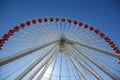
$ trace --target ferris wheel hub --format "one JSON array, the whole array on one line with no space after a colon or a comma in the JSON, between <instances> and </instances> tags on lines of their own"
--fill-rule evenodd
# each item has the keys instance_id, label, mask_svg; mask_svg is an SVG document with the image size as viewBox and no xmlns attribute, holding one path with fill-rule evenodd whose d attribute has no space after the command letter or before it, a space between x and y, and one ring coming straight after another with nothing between
<instances>
[{"instance_id":1,"label":"ferris wheel hub","mask_svg":"<svg viewBox=\"0 0 120 80\"><path fill-rule=\"evenodd\" d=\"M64 51L66 43L67 44L72 44L74 43L70 42L66 39L65 38L61 38L60 43L59 41L60 51Z\"/></svg>"}]
</instances>

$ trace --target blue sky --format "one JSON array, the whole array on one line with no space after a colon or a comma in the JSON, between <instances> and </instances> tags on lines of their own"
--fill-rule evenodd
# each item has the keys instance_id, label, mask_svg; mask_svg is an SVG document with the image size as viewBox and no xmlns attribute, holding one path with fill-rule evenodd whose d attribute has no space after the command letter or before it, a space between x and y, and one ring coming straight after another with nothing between
<instances>
[{"instance_id":1,"label":"blue sky","mask_svg":"<svg viewBox=\"0 0 120 80\"><path fill-rule=\"evenodd\" d=\"M27 20L32 19L38 17L55 16L65 17L69 18L76 19L94 26L102 31L106 34L119 46L120 46L120 9L120 1L118 0L0 0L0 36L1 36L5 33L11 28L16 25Z\"/></svg>"}]
</instances>

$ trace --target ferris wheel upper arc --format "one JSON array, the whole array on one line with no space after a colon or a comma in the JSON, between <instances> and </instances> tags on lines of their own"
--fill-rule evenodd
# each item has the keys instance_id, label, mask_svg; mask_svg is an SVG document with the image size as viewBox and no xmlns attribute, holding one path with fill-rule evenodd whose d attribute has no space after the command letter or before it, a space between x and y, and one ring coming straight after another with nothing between
<instances>
[{"instance_id":1,"label":"ferris wheel upper arc","mask_svg":"<svg viewBox=\"0 0 120 80\"><path fill-rule=\"evenodd\" d=\"M119 65L120 63L120 51L118 47L116 45L111 39L98 29L96 29L92 26L87 25L89 24L83 23L80 21L74 20L67 18L68 19L64 18L55 17L57 18L49 17L48 18L46 17L44 18L40 18L29 20L23 23L20 23L20 25L15 26L11 29L5 34L0 38L0 50L4 50L3 46L7 44L6 42L8 41L11 36L15 36L13 35L18 32L22 29L25 29L25 27L30 27L32 25L46 23L65 23L80 27L81 28L83 28L92 32L96 35L100 37L99 38L103 39L106 43L108 45L109 45L114 52L115 54L119 55L118 60L119 58Z\"/></svg>"}]
</instances>

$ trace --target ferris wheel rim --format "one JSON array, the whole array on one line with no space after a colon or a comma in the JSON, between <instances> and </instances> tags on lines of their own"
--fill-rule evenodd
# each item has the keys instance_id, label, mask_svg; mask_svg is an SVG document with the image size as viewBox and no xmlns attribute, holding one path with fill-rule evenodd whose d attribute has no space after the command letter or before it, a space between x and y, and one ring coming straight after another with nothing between
<instances>
[{"instance_id":1,"label":"ferris wheel rim","mask_svg":"<svg viewBox=\"0 0 120 80\"><path fill-rule=\"evenodd\" d=\"M111 39L98 29L96 29L92 26L90 26L86 23L80 22L82 21L73 20L69 18L65 18L61 17L62 18L56 17L57 18L49 17L48 18L46 17L42 18L36 18L35 20L35 18L30 21L31 20L29 20L24 23L20 23L20 25L14 27L7 32L9 33L4 34L0 39L0 50L2 50L2 48L5 44L5 42L9 40L9 37L14 35L15 32L19 32L19 29L25 29L23 28L28 27L33 24L38 24L50 22L60 22L65 23L65 22L69 24L70 24L74 23L72 24L79 26L77 27L82 27L92 32L93 32L101 38L105 40L104 41L112 48L110 49L113 49L115 53L120 54L120 51L118 47Z\"/></svg>"}]
</instances>

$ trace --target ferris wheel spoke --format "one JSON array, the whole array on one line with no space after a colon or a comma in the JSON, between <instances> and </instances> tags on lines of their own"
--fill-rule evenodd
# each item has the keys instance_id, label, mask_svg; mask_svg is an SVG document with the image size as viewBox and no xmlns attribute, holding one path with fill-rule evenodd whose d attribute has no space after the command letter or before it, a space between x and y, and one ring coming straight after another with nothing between
<instances>
[{"instance_id":1,"label":"ferris wheel spoke","mask_svg":"<svg viewBox=\"0 0 120 80\"><path fill-rule=\"evenodd\" d=\"M21 48L23 48L28 45L30 45L33 46L30 44L34 43L32 44L39 43L39 41L33 40L30 40L26 41L11 41L6 43L11 46L10 49L12 49L12 45L13 46L17 45L18 46L13 48L17 48L22 46L25 46ZM6 49L5 47L4 51ZM31 46L27 46L29 47Z\"/></svg>"},{"instance_id":2,"label":"ferris wheel spoke","mask_svg":"<svg viewBox=\"0 0 120 80\"><path fill-rule=\"evenodd\" d=\"M50 26L51 32L57 34L57 29L55 25L55 23L50 22Z\"/></svg>"},{"instance_id":3,"label":"ferris wheel spoke","mask_svg":"<svg viewBox=\"0 0 120 80\"><path fill-rule=\"evenodd\" d=\"M115 67L113 67L113 66L108 64L101 60L97 61L101 64L103 64L107 66L110 66L108 67L112 69L110 70L113 70L119 73L120 75L120 70Z\"/></svg>"},{"instance_id":4,"label":"ferris wheel spoke","mask_svg":"<svg viewBox=\"0 0 120 80\"><path fill-rule=\"evenodd\" d=\"M81 77L78 71L73 64L73 69L75 70L76 74L75 78L77 79L75 80L81 80ZM72 62L71 61L71 63L72 63ZM68 78L68 80L69 80L69 79Z\"/></svg>"},{"instance_id":5,"label":"ferris wheel spoke","mask_svg":"<svg viewBox=\"0 0 120 80\"><path fill-rule=\"evenodd\" d=\"M31 27L27 27L27 31L29 32L27 32L24 30L22 30L23 32L28 34L29 35L33 37L35 36L36 32L38 34L44 34L41 32L46 32L46 31L43 27L43 25L41 28L40 24L38 27L38 25L36 26L32 25ZM42 29L40 32L39 28ZM33 26L35 27L32 27ZM33 36L33 35L34 35L34 36Z\"/></svg>"},{"instance_id":6,"label":"ferris wheel spoke","mask_svg":"<svg viewBox=\"0 0 120 80\"><path fill-rule=\"evenodd\" d=\"M30 34L34 35L33 34L32 29L30 32L27 28L27 30L21 30L21 32L20 33L15 35L17 37L23 37L28 40L29 39L34 39L34 37L28 37L31 36ZM21 34L22 34L22 35L21 36Z\"/></svg>"},{"instance_id":7,"label":"ferris wheel spoke","mask_svg":"<svg viewBox=\"0 0 120 80\"><path fill-rule=\"evenodd\" d=\"M19 41L19 40L26 40L26 41L29 41L29 40L36 40L37 36L44 34L42 32L38 32L39 33L35 32L34 35L33 32L27 32L27 34L23 34L22 32L21 34L18 35L15 35L15 37L12 37L10 38L11 40L18 40ZM30 33L33 35L30 35ZM21 36L22 33L22 36ZM37 34L36 33L37 33ZM42 33L42 34L41 33Z\"/></svg>"},{"instance_id":8,"label":"ferris wheel spoke","mask_svg":"<svg viewBox=\"0 0 120 80\"><path fill-rule=\"evenodd\" d=\"M45 67L38 77L37 80L41 80L41 79L45 73L47 69L52 62L55 58L59 52L60 50L59 46L55 51L53 55L49 58L47 63Z\"/></svg>"},{"instance_id":9,"label":"ferris wheel spoke","mask_svg":"<svg viewBox=\"0 0 120 80\"><path fill-rule=\"evenodd\" d=\"M89 65L87 61L85 61L85 58L83 56L79 55L79 53L74 52L76 51L71 48L72 49L74 53L76 53L76 58L79 57L77 58L82 60L80 61L82 61L90 68L91 68L94 72L98 70L94 70L90 65L90 63ZM93 78L92 80L94 80L94 78L94 77L90 75L93 75L89 72L87 72L89 75L88 74L89 78ZM98 72L97 74L99 75ZM83 68L84 68L84 67L83 66Z\"/></svg>"},{"instance_id":10,"label":"ferris wheel spoke","mask_svg":"<svg viewBox=\"0 0 120 80\"><path fill-rule=\"evenodd\" d=\"M39 27L38 25L36 26L32 27L34 28L30 27L30 31L29 35L33 36L34 38L33 34L34 36L37 32L37 35L42 34L44 33L42 32L46 32L45 28L44 30L42 26L41 28L40 24ZM41 31L39 30L42 29ZM35 29L35 27L36 27L36 28Z\"/></svg>"},{"instance_id":11,"label":"ferris wheel spoke","mask_svg":"<svg viewBox=\"0 0 120 80\"><path fill-rule=\"evenodd\" d=\"M67 34L69 28L69 24L66 23L65 34Z\"/></svg>"},{"instance_id":12,"label":"ferris wheel spoke","mask_svg":"<svg viewBox=\"0 0 120 80\"><path fill-rule=\"evenodd\" d=\"M18 35L13 36L15 37L11 37L8 39L15 41L22 41L27 40L25 41L32 40L34 39L32 38L31 38L27 35L22 34L24 36L20 36L21 34Z\"/></svg>"},{"instance_id":13,"label":"ferris wheel spoke","mask_svg":"<svg viewBox=\"0 0 120 80\"><path fill-rule=\"evenodd\" d=\"M59 35L60 33L60 26L59 22L54 23L56 24L57 32Z\"/></svg>"},{"instance_id":14,"label":"ferris wheel spoke","mask_svg":"<svg viewBox=\"0 0 120 80\"><path fill-rule=\"evenodd\" d=\"M32 37L31 40L33 40L37 38L39 36L44 34L46 32L41 31L38 31L34 32L36 31L32 32L32 31L28 33L32 33L25 36L28 36L28 40L29 39L30 39L29 37Z\"/></svg>"},{"instance_id":15,"label":"ferris wheel spoke","mask_svg":"<svg viewBox=\"0 0 120 80\"><path fill-rule=\"evenodd\" d=\"M69 58L75 67L82 76L84 79L84 80L88 80L86 76L79 67L75 61L71 56L68 50L66 50L66 54Z\"/></svg>"},{"instance_id":16,"label":"ferris wheel spoke","mask_svg":"<svg viewBox=\"0 0 120 80\"><path fill-rule=\"evenodd\" d=\"M22 70L22 67L26 66L25 65L30 63L32 61L30 60L28 61L23 64L18 68L12 72L7 75L3 80L5 80L16 72L20 70L21 68Z\"/></svg>"},{"instance_id":17,"label":"ferris wheel spoke","mask_svg":"<svg viewBox=\"0 0 120 80\"><path fill-rule=\"evenodd\" d=\"M51 52L56 46L55 44L53 47L48 50L45 51L44 54L43 54L38 58L35 60L33 64L29 65L29 67L21 73L20 72L19 76L16 77L15 80L18 79L19 80L23 78L29 71L30 73L30 69L31 71L40 61L44 59L44 57L48 55L50 51Z\"/></svg>"},{"instance_id":18,"label":"ferris wheel spoke","mask_svg":"<svg viewBox=\"0 0 120 80\"><path fill-rule=\"evenodd\" d=\"M24 48L21 46L17 46L19 47L14 48L16 47L7 48L3 48L5 49L0 52L3 52L13 50L17 50L26 49L28 48Z\"/></svg>"},{"instance_id":19,"label":"ferris wheel spoke","mask_svg":"<svg viewBox=\"0 0 120 80\"><path fill-rule=\"evenodd\" d=\"M86 53L75 46L71 46L80 53L86 58L92 62L94 64L105 73L111 77L113 79L118 80L119 78L113 74L108 70L99 64L96 62L98 61L96 61L86 54Z\"/></svg>"},{"instance_id":20,"label":"ferris wheel spoke","mask_svg":"<svg viewBox=\"0 0 120 80\"><path fill-rule=\"evenodd\" d=\"M63 34L65 34L65 32L66 26L65 28L66 23L63 23Z\"/></svg>"},{"instance_id":21,"label":"ferris wheel spoke","mask_svg":"<svg viewBox=\"0 0 120 80\"><path fill-rule=\"evenodd\" d=\"M59 75L59 80L61 80L61 76L62 68L62 51L60 54L60 64Z\"/></svg>"},{"instance_id":22,"label":"ferris wheel spoke","mask_svg":"<svg viewBox=\"0 0 120 80\"><path fill-rule=\"evenodd\" d=\"M4 58L0 59L0 66L4 65L10 62L20 58L24 56L28 55L32 53L45 47L59 41L60 40L58 40L45 44L42 46L36 48L32 48L25 51L24 51L11 55Z\"/></svg>"},{"instance_id":23,"label":"ferris wheel spoke","mask_svg":"<svg viewBox=\"0 0 120 80\"><path fill-rule=\"evenodd\" d=\"M72 23L70 26L69 24L69 27L67 31L67 34L70 34L74 26Z\"/></svg>"},{"instance_id":24,"label":"ferris wheel spoke","mask_svg":"<svg viewBox=\"0 0 120 80\"><path fill-rule=\"evenodd\" d=\"M27 27L27 29L26 29L28 31L22 30L22 33L21 33L20 35L17 35L18 37L21 36L21 34L22 34L22 36L24 36L26 38L28 37L29 40L31 38L31 39L34 39L36 36L35 35L40 35L41 34L42 35L43 33L41 31L39 31L39 29L37 29L37 28L33 29L34 27L32 28L32 27ZM28 37L28 36L32 36L32 37ZM42 28L42 27L39 27L39 28ZM46 32L46 30L44 30ZM33 26L33 25L32 25ZM37 34L36 33L37 33ZM34 35L34 36L33 36Z\"/></svg>"},{"instance_id":25,"label":"ferris wheel spoke","mask_svg":"<svg viewBox=\"0 0 120 80\"><path fill-rule=\"evenodd\" d=\"M54 28L52 23L50 22L48 22L47 26L49 26L45 28L49 28L48 29L50 33L54 33L56 31L52 28Z\"/></svg>"},{"instance_id":26,"label":"ferris wheel spoke","mask_svg":"<svg viewBox=\"0 0 120 80\"><path fill-rule=\"evenodd\" d=\"M27 30L22 29L19 33L18 35L18 32L15 36L15 38L18 37L26 38L27 40L32 39L33 39L37 36L36 35L43 34L43 31L39 31L39 29L37 29L38 31L31 29L31 27L27 28ZM28 30L29 28L29 32ZM36 33L37 33L38 34L36 34ZM22 35L21 36L21 34L22 34Z\"/></svg>"},{"instance_id":27,"label":"ferris wheel spoke","mask_svg":"<svg viewBox=\"0 0 120 80\"><path fill-rule=\"evenodd\" d=\"M20 44L26 44L24 43L31 44L33 42L35 42L37 40L28 40L30 41L25 41L13 42L7 42L7 44L17 44L15 45ZM37 42L38 42L39 41L37 41Z\"/></svg>"},{"instance_id":28,"label":"ferris wheel spoke","mask_svg":"<svg viewBox=\"0 0 120 80\"><path fill-rule=\"evenodd\" d=\"M92 70L90 66L85 64L81 59L76 57L72 52L68 45L65 46L70 49L68 49L70 55L74 58L73 59L77 60L79 63L80 64L85 68L97 78L97 79L102 80L103 80L101 76L96 72L93 70Z\"/></svg>"},{"instance_id":29,"label":"ferris wheel spoke","mask_svg":"<svg viewBox=\"0 0 120 80\"><path fill-rule=\"evenodd\" d=\"M81 80L81 77L76 68L74 67L76 71L78 78L77 80Z\"/></svg>"},{"instance_id":30,"label":"ferris wheel spoke","mask_svg":"<svg viewBox=\"0 0 120 80\"><path fill-rule=\"evenodd\" d=\"M74 29L76 30L74 30L73 31L72 33L76 35L77 37L78 35L78 42L81 41L85 42L86 43L87 41L88 45L90 42L90 44L102 47L105 46L109 46L107 45L106 45L102 39L99 39L98 41L99 36L95 34L91 33L90 35L90 33L88 34L89 31L87 31L80 29L79 31L75 32L77 30L75 28L72 29ZM86 34L87 34L87 35L86 36ZM94 40L93 41L93 39L94 39ZM77 40L76 39L76 41L77 41Z\"/></svg>"},{"instance_id":31,"label":"ferris wheel spoke","mask_svg":"<svg viewBox=\"0 0 120 80\"><path fill-rule=\"evenodd\" d=\"M57 26L55 27L58 27L58 33L61 34L61 30L60 29L61 27L59 22L56 22Z\"/></svg>"},{"instance_id":32,"label":"ferris wheel spoke","mask_svg":"<svg viewBox=\"0 0 120 80\"><path fill-rule=\"evenodd\" d=\"M59 24L61 25L60 29L61 27L61 34L63 34L63 25L64 23Z\"/></svg>"},{"instance_id":33,"label":"ferris wheel spoke","mask_svg":"<svg viewBox=\"0 0 120 80\"><path fill-rule=\"evenodd\" d=\"M87 65L79 58L79 59L70 51L71 49L68 49L71 56L78 61L78 62L90 72L98 79L103 80L101 77L101 76L91 69L91 67ZM68 45L66 46L69 48ZM76 57L77 58L75 58L75 57Z\"/></svg>"},{"instance_id":34,"label":"ferris wheel spoke","mask_svg":"<svg viewBox=\"0 0 120 80\"><path fill-rule=\"evenodd\" d=\"M103 50L97 47L92 46L84 43L77 42L72 40L68 40L69 43L72 43L77 44L81 46L83 46L87 48L89 48L93 50L98 51L105 54L118 58L120 58L120 54L118 54L111 52Z\"/></svg>"},{"instance_id":35,"label":"ferris wheel spoke","mask_svg":"<svg viewBox=\"0 0 120 80\"><path fill-rule=\"evenodd\" d=\"M112 62L110 59L102 58L104 57L101 58L100 56L92 55L92 58L95 58L100 64L104 65L109 66L109 69L110 67L112 71L113 70L119 73L120 73L120 71L117 67L116 69L116 66L108 64L110 62L111 62L114 63L116 62ZM109 62L105 62L103 61L107 61L108 59ZM89 56L91 56L90 54ZM119 65L119 64L118 63L118 65Z\"/></svg>"},{"instance_id":36,"label":"ferris wheel spoke","mask_svg":"<svg viewBox=\"0 0 120 80\"><path fill-rule=\"evenodd\" d=\"M109 63L115 63L117 62L110 59L111 58L106 58L106 56L100 55L98 57L98 54L94 54L96 53L92 50L93 51L89 51L91 54L88 53L88 55L94 57L92 58L96 58L96 60L100 60L105 61ZM114 58L108 55L107 56L112 58ZM115 57L114 59L116 59Z\"/></svg>"},{"instance_id":37,"label":"ferris wheel spoke","mask_svg":"<svg viewBox=\"0 0 120 80\"><path fill-rule=\"evenodd\" d=\"M43 68L43 69L39 75L37 79L37 80L41 80L41 79L45 73L49 66L47 62L46 64Z\"/></svg>"},{"instance_id":38,"label":"ferris wheel spoke","mask_svg":"<svg viewBox=\"0 0 120 80\"><path fill-rule=\"evenodd\" d=\"M50 62L50 59L56 54L53 54L42 64L41 65L38 69L33 72L34 73L30 75L29 80L31 80L42 68L46 65L49 60ZM50 50L49 54L51 52Z\"/></svg>"},{"instance_id":39,"label":"ferris wheel spoke","mask_svg":"<svg viewBox=\"0 0 120 80\"><path fill-rule=\"evenodd\" d=\"M87 32L85 33L84 31L79 31L79 32L72 32L78 36L78 41L89 42L92 44L92 43L98 46L105 46L105 44L102 43L100 43L104 41L99 40L98 39L96 40L97 37L98 37L97 35L93 35L91 36L91 34L89 34ZM87 34L87 35L86 34ZM94 40L93 40L94 39Z\"/></svg>"},{"instance_id":40,"label":"ferris wheel spoke","mask_svg":"<svg viewBox=\"0 0 120 80\"><path fill-rule=\"evenodd\" d=\"M88 80L87 77L88 76L84 76L86 75L81 71L83 70L80 70L79 66L75 63L74 59L70 57L71 60L76 69L78 70L79 74L81 74L84 79L87 80Z\"/></svg>"},{"instance_id":41,"label":"ferris wheel spoke","mask_svg":"<svg viewBox=\"0 0 120 80\"><path fill-rule=\"evenodd\" d=\"M51 26L53 26L55 31L55 34L58 34L58 26L57 28L56 23L52 22L51 21Z\"/></svg>"},{"instance_id":42,"label":"ferris wheel spoke","mask_svg":"<svg viewBox=\"0 0 120 80\"><path fill-rule=\"evenodd\" d=\"M58 57L59 56L57 56L54 62L51 72L49 79L50 80L52 79L53 74L55 67Z\"/></svg>"},{"instance_id":43,"label":"ferris wheel spoke","mask_svg":"<svg viewBox=\"0 0 120 80\"><path fill-rule=\"evenodd\" d=\"M68 61L68 58L66 54L65 55L66 67L66 72L68 76L67 75L67 80L71 80L71 79L70 75L71 77L70 72ZM66 52L65 51L65 53L66 53Z\"/></svg>"},{"instance_id":44,"label":"ferris wheel spoke","mask_svg":"<svg viewBox=\"0 0 120 80\"><path fill-rule=\"evenodd\" d=\"M65 34L66 26L67 23L66 22L62 23L62 27L61 25L62 29L62 34Z\"/></svg>"},{"instance_id":45,"label":"ferris wheel spoke","mask_svg":"<svg viewBox=\"0 0 120 80\"><path fill-rule=\"evenodd\" d=\"M44 24L42 23L40 24L41 26L46 32L51 33L51 30L50 29L46 27L46 23ZM47 26L49 27L48 23ZM52 30L52 32L53 32L53 31Z\"/></svg>"}]
</instances>

